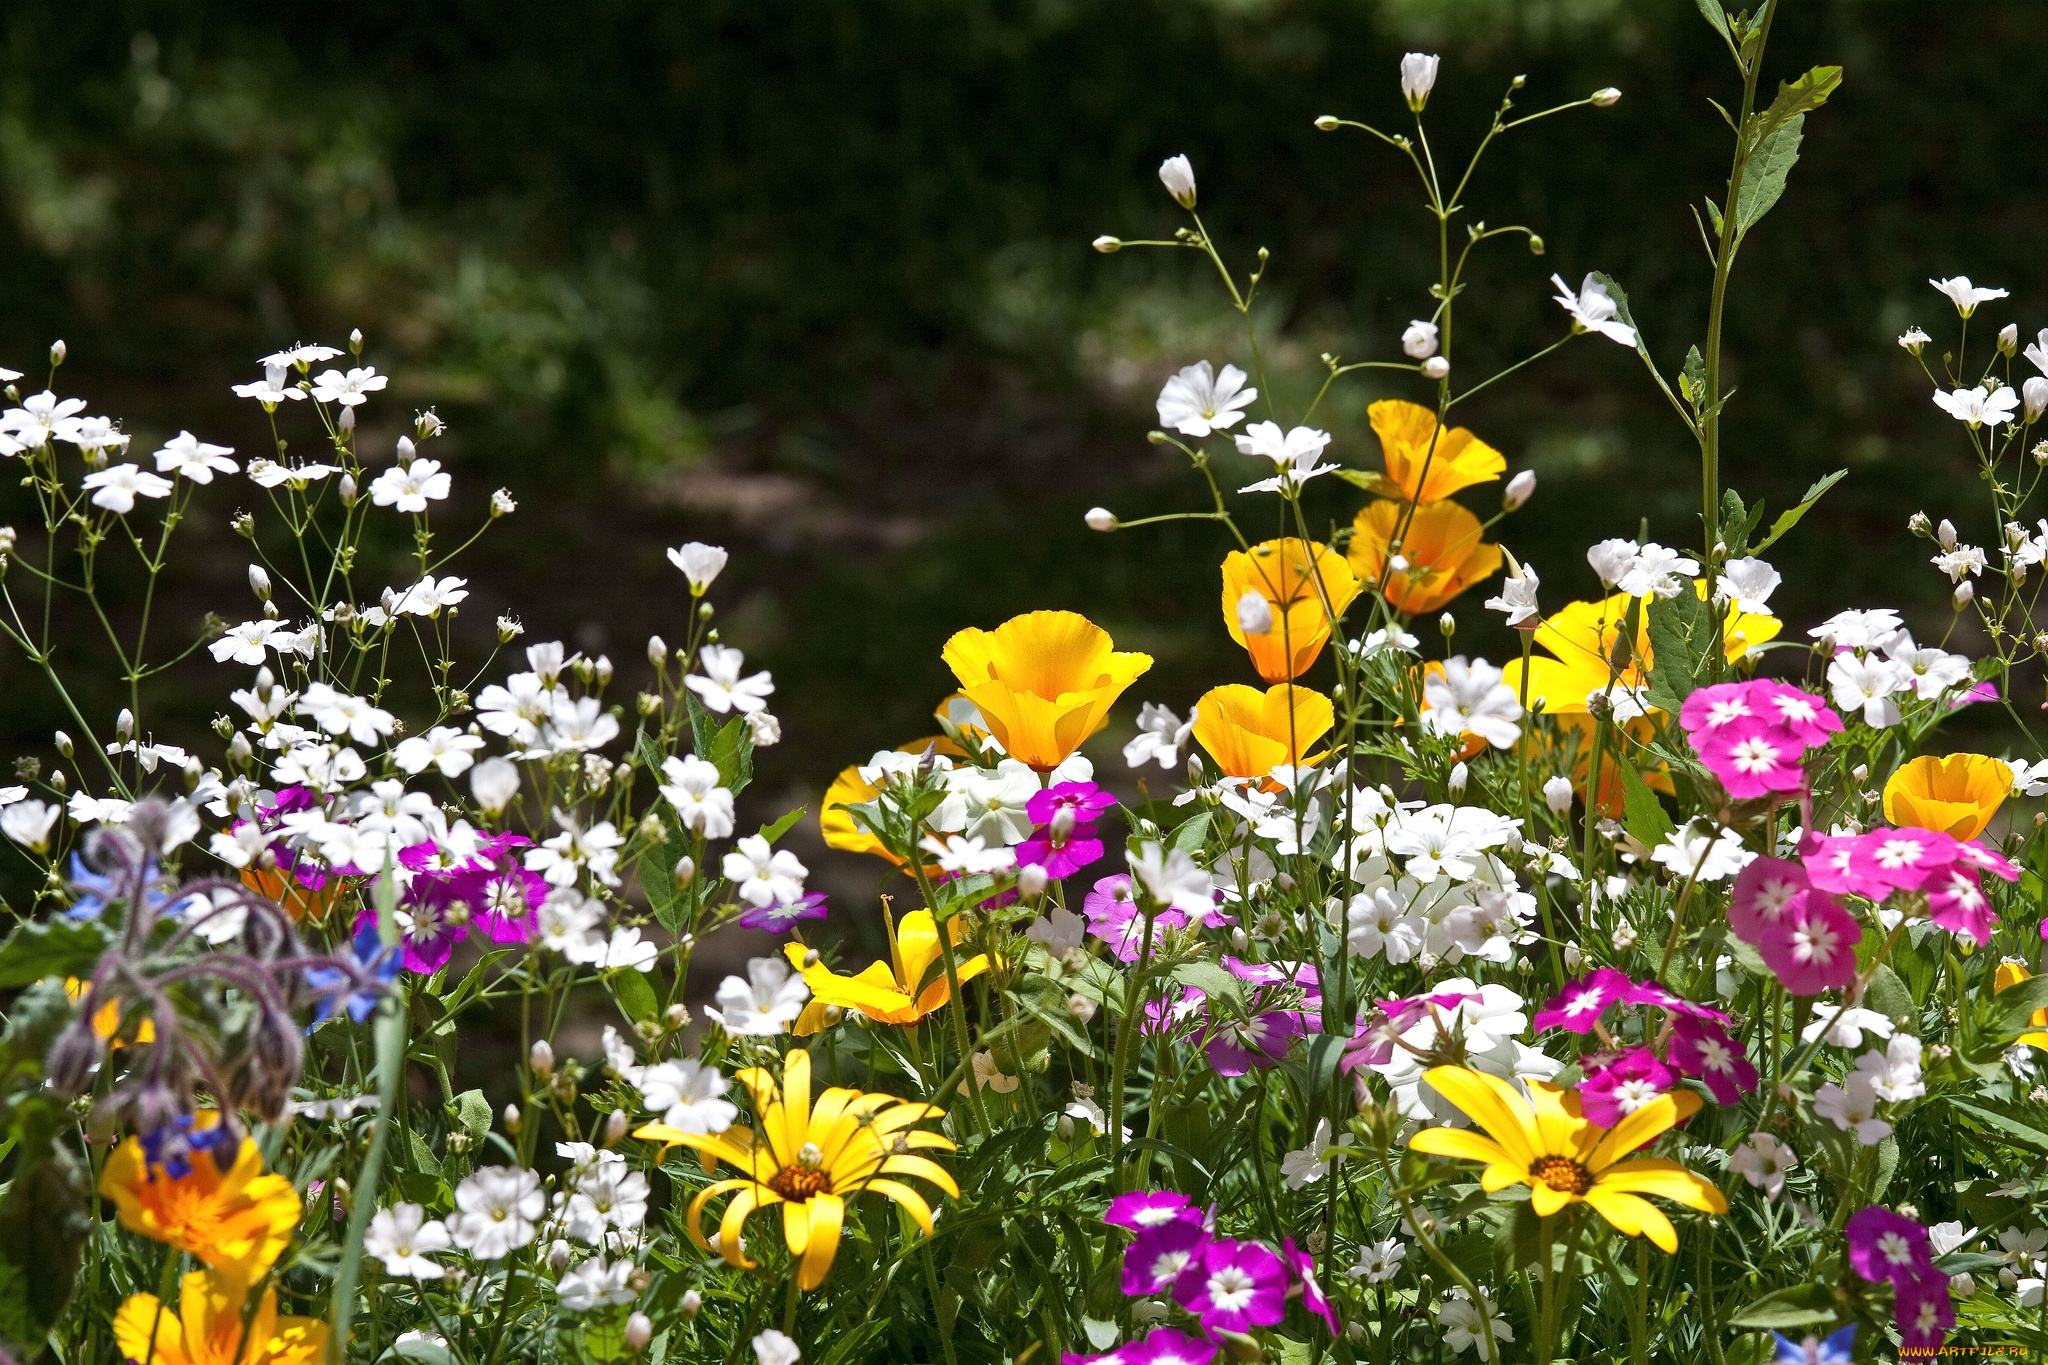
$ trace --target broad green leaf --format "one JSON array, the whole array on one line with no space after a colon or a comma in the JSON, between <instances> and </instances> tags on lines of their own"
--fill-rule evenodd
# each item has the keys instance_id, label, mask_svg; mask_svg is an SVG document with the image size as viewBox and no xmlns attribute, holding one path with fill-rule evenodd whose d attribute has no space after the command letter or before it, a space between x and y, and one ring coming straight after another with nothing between
<instances>
[{"instance_id":1,"label":"broad green leaf","mask_svg":"<svg viewBox=\"0 0 2048 1365\"><path fill-rule=\"evenodd\" d=\"M1195 961L1181 964L1173 969L1170 975L1175 982L1201 990L1207 997L1224 999L1236 1003L1242 1001L1239 979L1217 963L1205 961Z\"/></svg>"},{"instance_id":2,"label":"broad green leaf","mask_svg":"<svg viewBox=\"0 0 2048 1365\"><path fill-rule=\"evenodd\" d=\"M418 1337L414 1337L394 1343L390 1351L389 1358L418 1362L422 1365L454 1365L454 1359L446 1347L438 1342Z\"/></svg>"},{"instance_id":3,"label":"broad green leaf","mask_svg":"<svg viewBox=\"0 0 2048 1365\"><path fill-rule=\"evenodd\" d=\"M1703 16L1725 40L1733 41L1729 23L1722 5L1716 0L1696 0L1699 11Z\"/></svg>"},{"instance_id":4,"label":"broad green leaf","mask_svg":"<svg viewBox=\"0 0 2048 1365\"><path fill-rule=\"evenodd\" d=\"M1966 1100L1949 1095L1945 1100L1950 1108L1977 1121L1990 1129L1997 1140L2042 1155L2048 1155L2048 1121L2040 1106L2031 1104L2023 1106L1990 1099Z\"/></svg>"},{"instance_id":5,"label":"broad green leaf","mask_svg":"<svg viewBox=\"0 0 2048 1365\"><path fill-rule=\"evenodd\" d=\"M89 977L107 945L107 935L98 922L60 917L46 921L21 923L0 945L0 989L23 987L49 976Z\"/></svg>"},{"instance_id":6,"label":"broad green leaf","mask_svg":"<svg viewBox=\"0 0 2048 1365\"><path fill-rule=\"evenodd\" d=\"M718 766L722 785L736 796L748 785L752 776L752 739L744 718L736 717L721 727L698 700L694 692L688 692L685 697L696 755Z\"/></svg>"},{"instance_id":7,"label":"broad green leaf","mask_svg":"<svg viewBox=\"0 0 2048 1365\"><path fill-rule=\"evenodd\" d=\"M806 814L807 808L800 806L760 829L760 836L772 844L789 830Z\"/></svg>"},{"instance_id":8,"label":"broad green leaf","mask_svg":"<svg viewBox=\"0 0 2048 1365\"><path fill-rule=\"evenodd\" d=\"M628 969L619 972L608 979L616 1002L630 1023L652 1019L660 1009L659 998L653 982L647 975L637 970Z\"/></svg>"},{"instance_id":9,"label":"broad green leaf","mask_svg":"<svg viewBox=\"0 0 2048 1365\"><path fill-rule=\"evenodd\" d=\"M1363 471L1346 468L1340 468L1333 471L1341 478L1378 496L1397 499L1405 496L1403 490L1383 473L1376 471Z\"/></svg>"},{"instance_id":10,"label":"broad green leaf","mask_svg":"<svg viewBox=\"0 0 2048 1365\"><path fill-rule=\"evenodd\" d=\"M457 1120L474 1142L481 1142L490 1129L493 1121L493 1110L481 1090L469 1090L458 1095L455 1102Z\"/></svg>"},{"instance_id":11,"label":"broad green leaf","mask_svg":"<svg viewBox=\"0 0 2048 1365\"><path fill-rule=\"evenodd\" d=\"M1106 1351L1116 1343L1120 1330L1116 1322L1084 1317L1082 1321L1083 1329L1091 1345L1099 1352Z\"/></svg>"},{"instance_id":12,"label":"broad green leaf","mask_svg":"<svg viewBox=\"0 0 2048 1365\"><path fill-rule=\"evenodd\" d=\"M1647 848L1654 849L1661 844L1672 834L1674 827L1654 792L1649 789L1633 765L1624 754L1614 757L1620 774L1625 810L1625 825L1629 833Z\"/></svg>"},{"instance_id":13,"label":"broad green leaf","mask_svg":"<svg viewBox=\"0 0 2048 1365\"><path fill-rule=\"evenodd\" d=\"M1724 489L1721 539L1728 549L1728 559L1743 558L1747 553L1748 543L1763 515L1764 505L1761 499L1754 507L1747 507L1735 489Z\"/></svg>"},{"instance_id":14,"label":"broad green leaf","mask_svg":"<svg viewBox=\"0 0 2048 1365\"><path fill-rule=\"evenodd\" d=\"M1767 537L1755 547L1752 553L1759 554L1792 529L1829 489L1849 472L1843 468L1825 476L1810 486L1800 503L1779 516Z\"/></svg>"},{"instance_id":15,"label":"broad green leaf","mask_svg":"<svg viewBox=\"0 0 2048 1365\"><path fill-rule=\"evenodd\" d=\"M1875 1203L1881 1203L1900 1160L1900 1148L1895 1136L1887 1135L1878 1145L1876 1154L1877 1162L1870 1189L1869 1199Z\"/></svg>"},{"instance_id":16,"label":"broad green leaf","mask_svg":"<svg viewBox=\"0 0 2048 1365\"><path fill-rule=\"evenodd\" d=\"M1675 713L1696 686L1703 653L1711 647L1712 620L1703 602L1692 591L1680 591L1673 599L1649 601L1646 614L1652 660L1649 702L1661 709Z\"/></svg>"},{"instance_id":17,"label":"broad green leaf","mask_svg":"<svg viewBox=\"0 0 2048 1365\"><path fill-rule=\"evenodd\" d=\"M1871 978L1865 992L1864 1006L1885 1015L1896 1023L1910 1024L1917 1011L1911 994L1899 974L1889 964L1879 966Z\"/></svg>"},{"instance_id":18,"label":"broad green leaf","mask_svg":"<svg viewBox=\"0 0 2048 1365\"><path fill-rule=\"evenodd\" d=\"M1008 994L1018 1006L1045 1024L1072 1047L1086 1055L1093 1056L1095 1051L1086 1029L1074 1015L1068 1005L1069 994L1048 977L1034 973L1023 976Z\"/></svg>"},{"instance_id":19,"label":"broad green leaf","mask_svg":"<svg viewBox=\"0 0 2048 1365\"><path fill-rule=\"evenodd\" d=\"M1213 817L1210 812L1204 811L1182 823L1174 832L1171 847L1187 852L1192 855L1200 850L1206 837Z\"/></svg>"},{"instance_id":20,"label":"broad green leaf","mask_svg":"<svg viewBox=\"0 0 2048 1365\"><path fill-rule=\"evenodd\" d=\"M1753 1330L1771 1330L1814 1326L1834 1322L1840 1308L1832 1289L1818 1283L1795 1286L1768 1294L1737 1313L1729 1321L1732 1326Z\"/></svg>"},{"instance_id":21,"label":"broad green leaf","mask_svg":"<svg viewBox=\"0 0 2048 1365\"><path fill-rule=\"evenodd\" d=\"M1764 138L1824 104L1842 82L1842 68L1835 66L1816 66L1792 82L1781 82L1777 95L1757 122L1758 136Z\"/></svg>"},{"instance_id":22,"label":"broad green leaf","mask_svg":"<svg viewBox=\"0 0 2048 1365\"><path fill-rule=\"evenodd\" d=\"M1794 115L1762 137L1746 166L1733 214L1738 236L1745 235L1775 204L1783 194L1789 172L1798 159L1803 133L1803 115Z\"/></svg>"}]
</instances>

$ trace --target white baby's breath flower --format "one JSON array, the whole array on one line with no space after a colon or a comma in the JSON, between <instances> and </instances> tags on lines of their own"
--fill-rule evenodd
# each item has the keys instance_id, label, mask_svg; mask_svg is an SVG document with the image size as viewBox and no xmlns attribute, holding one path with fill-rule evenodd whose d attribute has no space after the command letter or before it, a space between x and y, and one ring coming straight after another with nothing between
<instances>
[{"instance_id":1,"label":"white baby's breath flower","mask_svg":"<svg viewBox=\"0 0 2048 1365\"><path fill-rule=\"evenodd\" d=\"M694 541L668 549L666 553L670 562L684 574L691 587L693 595L701 595L715 580L726 566L730 555L724 548Z\"/></svg>"},{"instance_id":2,"label":"white baby's breath flower","mask_svg":"<svg viewBox=\"0 0 2048 1365\"><path fill-rule=\"evenodd\" d=\"M1257 399L1258 389L1243 387L1247 375L1235 365L1225 364L1219 375L1206 359L1186 367L1167 380L1155 403L1161 426L1199 439L1236 424L1244 415L1241 410Z\"/></svg>"},{"instance_id":3,"label":"white baby's breath flower","mask_svg":"<svg viewBox=\"0 0 2048 1365\"><path fill-rule=\"evenodd\" d=\"M1967 275L1960 275L1949 279L1930 279L1929 283L1952 301L1961 317L1968 319L1982 303L2008 296L2008 290L2000 288L1994 289L1975 286Z\"/></svg>"},{"instance_id":4,"label":"white baby's breath flower","mask_svg":"<svg viewBox=\"0 0 2048 1365\"><path fill-rule=\"evenodd\" d=\"M153 454L157 471L185 478L197 484L211 484L214 473L233 474L239 471L238 463L225 457L233 453L233 448L201 442L188 431L183 431Z\"/></svg>"},{"instance_id":5,"label":"white baby's breath flower","mask_svg":"<svg viewBox=\"0 0 2048 1365\"><path fill-rule=\"evenodd\" d=\"M124 516L133 511L137 498L161 499L169 496L174 485L157 475L143 471L135 463L124 463L87 474L82 481L82 487L93 491L92 504Z\"/></svg>"},{"instance_id":6,"label":"white baby's breath flower","mask_svg":"<svg viewBox=\"0 0 2048 1365\"><path fill-rule=\"evenodd\" d=\"M440 461L417 459L406 465L395 465L379 474L369 488L375 506L390 506L402 514L419 514L427 511L429 501L444 500L450 495L452 484L451 476L441 470Z\"/></svg>"}]
</instances>

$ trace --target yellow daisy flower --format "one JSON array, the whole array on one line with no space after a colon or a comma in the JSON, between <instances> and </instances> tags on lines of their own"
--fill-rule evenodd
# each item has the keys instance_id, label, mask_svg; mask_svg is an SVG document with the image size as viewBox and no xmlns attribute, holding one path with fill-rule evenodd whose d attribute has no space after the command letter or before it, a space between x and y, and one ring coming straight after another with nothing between
<instances>
[{"instance_id":1,"label":"yellow daisy flower","mask_svg":"<svg viewBox=\"0 0 2048 1365\"><path fill-rule=\"evenodd\" d=\"M922 1194L891 1176L915 1176L957 1199L960 1191L951 1176L932 1160L912 1154L916 1149L955 1150L955 1143L939 1134L911 1129L911 1124L943 1115L940 1107L844 1088L828 1088L812 1102L809 1052L795 1049L785 1056L780 1082L764 1069L751 1067L736 1074L752 1095L759 1131L736 1127L716 1135L687 1133L656 1122L636 1130L635 1137L692 1147L711 1160L729 1162L747 1174L713 1183L695 1195L685 1217L689 1237L701 1249L713 1249L701 1230L701 1217L709 1200L731 1193L717 1231L719 1255L731 1266L752 1270L741 1243L744 1222L756 1209L781 1205L783 1235L792 1257L800 1259L798 1286L807 1292L823 1284L839 1245L847 1200L865 1191L880 1194L902 1205L928 1237L934 1229L931 1208Z\"/></svg>"},{"instance_id":2,"label":"yellow daisy flower","mask_svg":"<svg viewBox=\"0 0 2048 1365\"><path fill-rule=\"evenodd\" d=\"M1645 1235L1667 1254L1677 1251L1676 1232L1666 1216L1640 1196L1654 1195L1714 1214L1727 1212L1727 1201L1715 1186L1675 1161L1659 1158L1623 1159L1698 1110L1702 1101L1693 1091L1674 1091L1638 1108L1608 1130L1580 1116L1578 1093L1540 1081L1529 1081L1530 1100L1508 1081L1467 1068L1447 1066L1427 1070L1425 1079L1485 1132L1443 1127L1420 1130L1408 1142L1414 1151L1486 1162L1481 1184L1490 1193L1521 1183L1530 1187L1533 1210L1544 1218L1584 1201L1626 1235Z\"/></svg>"},{"instance_id":3,"label":"yellow daisy flower","mask_svg":"<svg viewBox=\"0 0 2048 1365\"><path fill-rule=\"evenodd\" d=\"M949 984L939 966L941 952L933 917L928 910L910 911L897 923L884 911L890 951L888 961L877 961L853 976L838 975L820 962L806 966L807 946L794 942L785 945L785 954L811 989L811 1000L793 1030L800 1035L812 1035L826 1026L825 1010L832 1006L859 1011L877 1023L911 1025L944 1006L950 998ZM962 983L986 971L990 965L986 954L959 962L957 972ZM957 916L948 926L952 942L957 944L965 930Z\"/></svg>"},{"instance_id":4,"label":"yellow daisy flower","mask_svg":"<svg viewBox=\"0 0 2048 1365\"><path fill-rule=\"evenodd\" d=\"M154 1360L155 1365L312 1365L325 1358L330 1328L314 1318L278 1315L276 1289L266 1288L245 1333L243 1318L248 1286L211 1270L187 1273L180 1282L180 1298L175 1313L150 1293L131 1295L118 1310L113 1323L115 1337L124 1357L132 1361Z\"/></svg>"},{"instance_id":5,"label":"yellow daisy flower","mask_svg":"<svg viewBox=\"0 0 2048 1365\"><path fill-rule=\"evenodd\" d=\"M166 1163L151 1162L141 1137L126 1138L110 1155L101 1175L100 1194L114 1203L122 1226L194 1255L227 1278L247 1284L261 1277L288 1245L302 1213L300 1198L286 1178L262 1172L262 1158L253 1139L244 1135L225 1174L217 1167L213 1147L195 1139L175 1175ZM194 1134L202 1134L217 1125L220 1117L211 1111L198 1114Z\"/></svg>"}]
</instances>

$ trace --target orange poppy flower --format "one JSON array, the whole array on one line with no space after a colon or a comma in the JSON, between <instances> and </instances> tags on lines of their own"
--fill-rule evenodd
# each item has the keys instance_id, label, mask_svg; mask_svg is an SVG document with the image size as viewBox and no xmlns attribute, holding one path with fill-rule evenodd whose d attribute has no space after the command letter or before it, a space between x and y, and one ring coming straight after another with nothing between
<instances>
[{"instance_id":1,"label":"orange poppy flower","mask_svg":"<svg viewBox=\"0 0 2048 1365\"><path fill-rule=\"evenodd\" d=\"M1467 589L1497 573L1502 557L1499 545L1482 542L1483 528L1477 516L1453 501L1418 504L1402 538L1399 553L1408 563L1408 569L1387 574L1384 592L1390 605L1409 616L1438 610ZM1392 500L1375 500L1357 514L1348 553L1349 564L1363 583L1378 583L1388 561L1390 547L1407 506Z\"/></svg>"},{"instance_id":2,"label":"orange poppy flower","mask_svg":"<svg viewBox=\"0 0 2048 1365\"><path fill-rule=\"evenodd\" d=\"M1303 753L1334 726L1334 709L1328 696L1283 682L1263 692L1245 685L1218 686L1197 702L1194 735L1228 777L1265 778L1278 765L1301 765Z\"/></svg>"},{"instance_id":3,"label":"orange poppy flower","mask_svg":"<svg viewBox=\"0 0 2048 1365\"><path fill-rule=\"evenodd\" d=\"M1106 723L1109 705L1153 663L1148 654L1115 651L1109 634L1077 613L1040 611L1013 618L993 631L971 628L956 633L946 644L942 657L960 680L963 693L981 713L991 733L1013 757L1044 773L1054 769Z\"/></svg>"},{"instance_id":4,"label":"orange poppy flower","mask_svg":"<svg viewBox=\"0 0 2048 1365\"><path fill-rule=\"evenodd\" d=\"M1504 456L1462 427L1440 432L1436 416L1429 408L1401 400L1383 400L1370 405L1367 418L1381 444L1388 480L1407 502L1431 503L1443 500L1460 489L1480 483L1498 480L1506 465Z\"/></svg>"},{"instance_id":5,"label":"orange poppy flower","mask_svg":"<svg viewBox=\"0 0 2048 1365\"><path fill-rule=\"evenodd\" d=\"M1943 757L1921 756L1897 768L1884 788L1883 807L1886 818L1895 826L1923 828L1947 833L1960 840L1969 841L1981 835L2012 790L2011 768L2001 759L1961 752Z\"/></svg>"},{"instance_id":6,"label":"orange poppy flower","mask_svg":"<svg viewBox=\"0 0 2048 1365\"><path fill-rule=\"evenodd\" d=\"M1335 622L1356 597L1361 585L1344 559L1323 545L1290 537L1266 542L1228 554L1222 565L1222 614L1233 640L1246 648L1259 675L1269 683L1287 682L1308 670L1328 642ZM1248 637L1239 619L1238 603L1250 592L1264 598L1273 618L1269 631Z\"/></svg>"}]
</instances>

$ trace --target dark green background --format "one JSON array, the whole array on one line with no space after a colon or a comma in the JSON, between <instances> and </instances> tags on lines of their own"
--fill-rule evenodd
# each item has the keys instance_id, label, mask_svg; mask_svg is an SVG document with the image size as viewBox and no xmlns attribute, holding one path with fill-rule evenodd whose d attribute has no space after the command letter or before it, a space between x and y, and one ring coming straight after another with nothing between
<instances>
[{"instance_id":1,"label":"dark green background","mask_svg":"<svg viewBox=\"0 0 2048 1365\"><path fill-rule=\"evenodd\" d=\"M682 636L685 601L661 548L694 536L732 545L736 562L717 590L726 636L776 673L787 742L764 759L758 800L810 800L836 768L917 733L948 680L937 652L950 631L1044 605L1081 609L1157 659L1106 736L1121 742L1140 696L1184 708L1209 684L1251 679L1216 615L1220 530L1195 522L1104 538L1079 524L1094 502L1132 514L1201 504L1176 455L1144 443L1158 382L1193 358L1244 359L1211 271L1192 253L1090 252L1095 234L1165 235L1180 219L1153 176L1165 155L1193 157L1207 221L1239 263L1273 249L1264 309L1283 397L1298 412L1320 350L1389 358L1434 273L1434 239L1405 163L1361 136L1311 130L1325 110L1399 126L1398 54L1417 46L1445 54L1429 121L1445 159L1462 158L1512 74L1526 73L1525 111L1615 83L1627 98L1520 131L1495 151L1467 194L1472 216L1539 230L1549 254L1485 247L1462 305L1458 376L1468 382L1561 332L1546 276L1604 269L1623 281L1667 371L1703 330L1707 267L1686 203L1723 192L1729 136L1707 101L1735 99L1731 62L1688 0L1037 0L702 0L689 4L17 4L0 17L1 362L25 369L60 334L72 350L58 387L123 420L143 454L181 427L253 454L265 441L259 409L226 393L275 345L367 332L369 360L399 379L367 412L366 448L387 451L402 419L431 403L452 423L453 532L503 483L523 505L471 561L470 628L512 609L532 633L612 653L630 689L646 633ZM1963 272L2016 293L1987 314L2040 326L2046 9L2027 3L1786 0L1765 85L1824 61L1847 68L1842 92L1814 118L1786 199L1751 237L1732 296L1726 477L1779 508L1832 468L1851 475L1774 557L1789 580L1776 602L1798 630L1840 606L1906 605L1926 635L1946 628L1945 586L1903 524L1918 506L1989 538L1965 443L1892 338L1916 321L1948 342L1957 320L1926 278ZM1543 484L1504 539L1543 571L1548 603L1594 590L1582 547L1648 522L1666 542L1697 537L1694 451L1630 353L1589 338L1474 401L1460 416ZM226 515L252 491L236 482L192 523L167 625L251 610ZM192 742L242 670L189 664L151 720L160 736ZM11 657L0 663L10 753L43 751L58 713L44 687ZM1375 467L1362 405L1382 393L1427 396L1415 381L1346 391L1326 413L1340 460ZM1460 647L1513 648L1468 595ZM1358 493L1329 479L1315 487L1318 515L1349 520Z\"/></svg>"}]
</instances>

